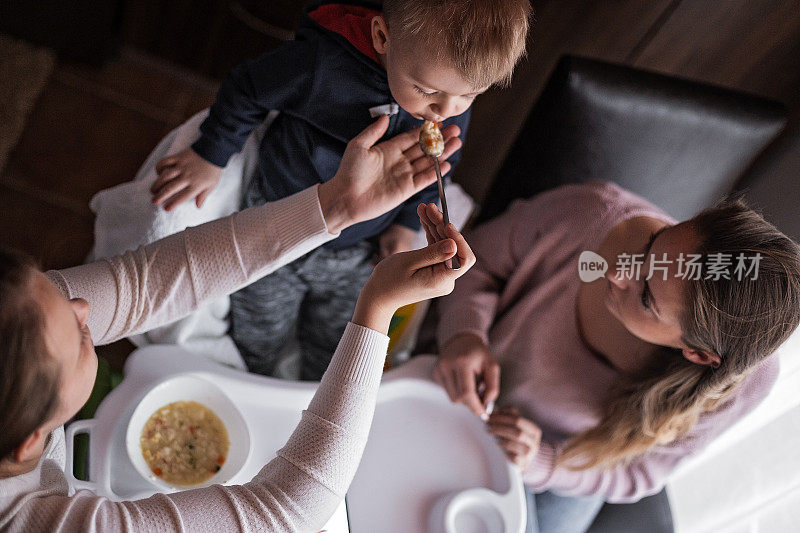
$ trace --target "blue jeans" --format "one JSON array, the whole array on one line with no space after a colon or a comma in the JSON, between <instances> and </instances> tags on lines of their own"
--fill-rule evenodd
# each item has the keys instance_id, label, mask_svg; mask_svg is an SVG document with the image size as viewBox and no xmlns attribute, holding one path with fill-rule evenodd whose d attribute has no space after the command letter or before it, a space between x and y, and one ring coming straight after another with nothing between
<instances>
[{"instance_id":1,"label":"blue jeans","mask_svg":"<svg viewBox=\"0 0 800 533\"><path fill-rule=\"evenodd\" d=\"M548 491L538 494L526 491L528 514L526 533L584 533L589 527L605 502L601 496L582 497L570 497L560 496Z\"/></svg>"}]
</instances>

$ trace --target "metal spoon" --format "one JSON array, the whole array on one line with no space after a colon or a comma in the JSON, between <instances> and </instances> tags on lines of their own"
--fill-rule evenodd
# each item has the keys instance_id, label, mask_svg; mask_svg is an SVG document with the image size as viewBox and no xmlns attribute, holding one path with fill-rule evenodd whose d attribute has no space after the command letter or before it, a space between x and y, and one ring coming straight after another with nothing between
<instances>
[{"instance_id":1,"label":"metal spoon","mask_svg":"<svg viewBox=\"0 0 800 533\"><path fill-rule=\"evenodd\" d=\"M439 159L444 150L444 139L438 126L435 122L425 121L423 124L420 132L419 145L424 154L428 155L433 161L436 174L440 199L442 207L444 223L446 227L450 222ZM453 270L460 270L460 263L456 255L451 259Z\"/></svg>"}]
</instances>

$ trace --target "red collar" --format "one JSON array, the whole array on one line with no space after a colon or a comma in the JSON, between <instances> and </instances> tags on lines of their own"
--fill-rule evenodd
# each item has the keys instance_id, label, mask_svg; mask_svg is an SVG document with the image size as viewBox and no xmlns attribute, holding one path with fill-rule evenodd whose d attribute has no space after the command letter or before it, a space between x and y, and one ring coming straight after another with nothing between
<instances>
[{"instance_id":1,"label":"red collar","mask_svg":"<svg viewBox=\"0 0 800 533\"><path fill-rule=\"evenodd\" d=\"M374 17L382 13L378 11L363 7L343 4L326 4L309 13L309 17L321 26L330 31L340 34L358 50L374 61L379 62L378 55L373 46L371 34L371 22Z\"/></svg>"}]
</instances>

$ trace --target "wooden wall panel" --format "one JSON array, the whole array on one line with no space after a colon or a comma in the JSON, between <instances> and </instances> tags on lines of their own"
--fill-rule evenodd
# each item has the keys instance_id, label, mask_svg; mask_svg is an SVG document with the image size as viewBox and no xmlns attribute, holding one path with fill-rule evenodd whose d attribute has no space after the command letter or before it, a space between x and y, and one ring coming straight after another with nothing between
<instances>
[{"instance_id":1,"label":"wooden wall panel","mask_svg":"<svg viewBox=\"0 0 800 533\"><path fill-rule=\"evenodd\" d=\"M494 89L479 97L474 106L470 130L455 178L469 194L480 201L503 161L506 153L557 61L563 54L570 53L624 63L631 53L638 49L653 27L670 8L675 0L606 0L599 2L592 0L544 0L534 2L535 16L528 44L528 57L516 70L511 87L507 89Z\"/></svg>"},{"instance_id":2,"label":"wooden wall panel","mask_svg":"<svg viewBox=\"0 0 800 533\"><path fill-rule=\"evenodd\" d=\"M311 0L225 0L137 0L128 3L124 19L124 40L127 44L212 77L221 78L234 66L249 58L255 57L279 45L282 41L290 38L300 18L304 5Z\"/></svg>"},{"instance_id":3,"label":"wooden wall panel","mask_svg":"<svg viewBox=\"0 0 800 533\"><path fill-rule=\"evenodd\" d=\"M683 0L645 47L632 65L691 78L750 92L776 99L794 110L800 107L800 0Z\"/></svg>"}]
</instances>

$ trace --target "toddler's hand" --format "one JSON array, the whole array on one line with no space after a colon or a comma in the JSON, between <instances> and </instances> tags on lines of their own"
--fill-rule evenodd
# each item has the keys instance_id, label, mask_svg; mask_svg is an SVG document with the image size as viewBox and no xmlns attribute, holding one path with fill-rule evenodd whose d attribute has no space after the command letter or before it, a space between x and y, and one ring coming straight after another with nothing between
<instances>
[{"instance_id":1,"label":"toddler's hand","mask_svg":"<svg viewBox=\"0 0 800 533\"><path fill-rule=\"evenodd\" d=\"M208 162L190 148L175 155L163 159L155 166L159 176L150 188L153 195L152 203L156 205L163 204L165 211L170 211L183 202L194 199L198 208L202 207L203 203L219 182L221 173L221 168Z\"/></svg>"},{"instance_id":2,"label":"toddler's hand","mask_svg":"<svg viewBox=\"0 0 800 533\"><path fill-rule=\"evenodd\" d=\"M393 224L380 235L379 242L379 249L377 262L397 253L408 251L412 249L415 232L409 228L398 224Z\"/></svg>"}]
</instances>

